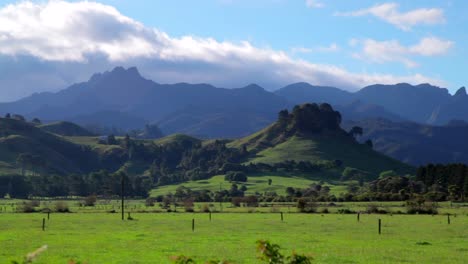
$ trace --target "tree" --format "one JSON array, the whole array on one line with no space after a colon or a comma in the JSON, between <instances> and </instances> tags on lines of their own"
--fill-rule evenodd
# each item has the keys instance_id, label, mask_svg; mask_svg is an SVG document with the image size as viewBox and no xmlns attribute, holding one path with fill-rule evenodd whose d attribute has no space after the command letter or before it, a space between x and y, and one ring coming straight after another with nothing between
<instances>
[{"instance_id":1,"label":"tree","mask_svg":"<svg viewBox=\"0 0 468 264\"><path fill-rule=\"evenodd\" d=\"M371 148L373 148L373 144L372 140L369 139L365 141L365 144Z\"/></svg>"},{"instance_id":2,"label":"tree","mask_svg":"<svg viewBox=\"0 0 468 264\"><path fill-rule=\"evenodd\" d=\"M5 118L10 119L11 118L11 114L9 113L8 112L5 116Z\"/></svg>"},{"instance_id":3,"label":"tree","mask_svg":"<svg viewBox=\"0 0 468 264\"><path fill-rule=\"evenodd\" d=\"M117 143L117 141L114 135L112 134L108 136L107 139L107 144L110 145L116 145Z\"/></svg>"},{"instance_id":4,"label":"tree","mask_svg":"<svg viewBox=\"0 0 468 264\"><path fill-rule=\"evenodd\" d=\"M25 172L26 172L28 168L32 167L33 160L33 156L31 154L27 153L23 153L19 154L16 160L16 161L21 167L21 175L24 176L25 176Z\"/></svg>"},{"instance_id":5,"label":"tree","mask_svg":"<svg viewBox=\"0 0 468 264\"><path fill-rule=\"evenodd\" d=\"M268 179L268 185L271 185L272 183L272 179Z\"/></svg>"},{"instance_id":6,"label":"tree","mask_svg":"<svg viewBox=\"0 0 468 264\"><path fill-rule=\"evenodd\" d=\"M247 176L244 172L238 171L230 171L225 175L225 179L226 181L243 182L247 182L248 178Z\"/></svg>"},{"instance_id":7,"label":"tree","mask_svg":"<svg viewBox=\"0 0 468 264\"><path fill-rule=\"evenodd\" d=\"M291 197L294 196L295 192L295 189L292 187L287 187L286 190L287 195Z\"/></svg>"},{"instance_id":8,"label":"tree","mask_svg":"<svg viewBox=\"0 0 468 264\"><path fill-rule=\"evenodd\" d=\"M18 114L14 114L13 117L13 119L20 121L26 121L26 118L25 120L24 116Z\"/></svg>"},{"instance_id":9,"label":"tree","mask_svg":"<svg viewBox=\"0 0 468 264\"><path fill-rule=\"evenodd\" d=\"M36 125L40 125L43 123L39 120L41 119L35 118L31 121L31 122Z\"/></svg>"},{"instance_id":10,"label":"tree","mask_svg":"<svg viewBox=\"0 0 468 264\"><path fill-rule=\"evenodd\" d=\"M354 126L349 132L348 134L350 135L354 138L356 138L356 136L362 136L363 132L363 129L362 128L358 126Z\"/></svg>"}]
</instances>

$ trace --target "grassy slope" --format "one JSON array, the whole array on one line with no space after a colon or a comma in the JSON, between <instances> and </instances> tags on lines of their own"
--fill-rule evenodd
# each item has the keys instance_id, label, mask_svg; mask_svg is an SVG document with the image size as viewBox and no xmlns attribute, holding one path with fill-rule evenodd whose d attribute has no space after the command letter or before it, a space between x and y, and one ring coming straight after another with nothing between
<instances>
[{"instance_id":1,"label":"grassy slope","mask_svg":"<svg viewBox=\"0 0 468 264\"><path fill-rule=\"evenodd\" d=\"M295 136L282 143L270 148L260 151L250 162L276 163L286 160L306 161L317 162L328 160L342 160L344 166L362 169L376 175L385 170L407 171L411 171L411 167L405 165L398 161L372 150L366 145L351 143L347 140L343 140L339 138L331 138L318 137L312 138L303 138Z\"/></svg>"},{"instance_id":2,"label":"grassy slope","mask_svg":"<svg viewBox=\"0 0 468 264\"><path fill-rule=\"evenodd\" d=\"M285 190L287 187L304 188L314 183L318 183L318 180L307 179L300 177L291 177L272 175L267 175L263 176L249 176L247 183L239 183L237 186L246 185L247 189L246 194L253 194L257 192L263 193L269 191L273 191L280 195L285 195ZM151 196L164 195L170 192L175 193L175 191L178 187L183 186L187 187L193 190L203 190L218 191L220 188L225 189L230 189L231 185L229 182L224 180L224 176L218 175L206 180L192 181L179 184L158 187L151 192ZM331 187L331 193L338 195L340 193L345 192L346 186L343 184L339 185L329 184L324 185ZM272 179L272 185L268 186L268 179Z\"/></svg>"},{"instance_id":3,"label":"grassy slope","mask_svg":"<svg viewBox=\"0 0 468 264\"><path fill-rule=\"evenodd\" d=\"M260 263L256 258L255 241L262 238L281 245L282 253L289 255L294 250L299 253L312 254L316 263L466 263L468 248L468 223L466 214L452 219L452 225L447 225L446 216L404 215L361 215L361 222L356 222L356 215L285 214L285 221L281 223L278 214L213 214L213 220L209 222L207 214L176 213L166 214L131 214L138 221L120 221L120 214L81 214L52 214L44 232L40 227L43 214L4 214L0 219L0 224L3 228L0 234L0 263L10 263L11 259L21 260L25 254L43 245L48 245L48 250L37 258L36 264L51 263L68 263L70 259L87 263L171 263L169 257L177 255L194 256L198 264L210 259L219 258L229 260L235 263ZM377 219L383 219L382 235L377 234ZM196 230L192 233L191 226L192 219L196 220ZM431 243L428 245L416 245L421 242Z\"/></svg>"},{"instance_id":4,"label":"grassy slope","mask_svg":"<svg viewBox=\"0 0 468 264\"><path fill-rule=\"evenodd\" d=\"M38 127L45 131L59 135L66 136L92 136L93 134L87 130L74 123L61 121L62 122L57 122L46 124L41 125Z\"/></svg>"},{"instance_id":5,"label":"grassy slope","mask_svg":"<svg viewBox=\"0 0 468 264\"><path fill-rule=\"evenodd\" d=\"M156 140L155 139L154 143L159 145L163 145L171 143L178 141L185 141L200 142L202 141L198 139L187 135L181 134L173 134Z\"/></svg>"},{"instance_id":6,"label":"grassy slope","mask_svg":"<svg viewBox=\"0 0 468 264\"><path fill-rule=\"evenodd\" d=\"M46 159L48 166L53 168L53 170L63 172L80 172L80 164L74 158L80 156L83 151L80 146L69 141L63 138L44 131L28 123L23 122L11 119L0 118L0 159L2 162L0 165L0 174L11 173L12 169L17 167L16 160L19 154L24 153L29 153L34 155L38 155ZM87 162L83 160L79 162Z\"/></svg>"}]
</instances>

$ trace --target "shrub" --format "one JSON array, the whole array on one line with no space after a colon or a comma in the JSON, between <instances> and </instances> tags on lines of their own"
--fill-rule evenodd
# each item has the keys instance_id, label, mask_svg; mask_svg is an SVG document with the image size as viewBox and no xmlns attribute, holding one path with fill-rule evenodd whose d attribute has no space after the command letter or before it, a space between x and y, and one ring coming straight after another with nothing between
<instances>
[{"instance_id":1,"label":"shrub","mask_svg":"<svg viewBox=\"0 0 468 264\"><path fill-rule=\"evenodd\" d=\"M156 206L155 205L155 199L150 197L146 199L145 202L145 206L150 207Z\"/></svg>"},{"instance_id":2,"label":"shrub","mask_svg":"<svg viewBox=\"0 0 468 264\"><path fill-rule=\"evenodd\" d=\"M406 208L407 206L407 213L410 214L438 214L437 205L434 203L427 202L423 199L417 199L413 200L407 201Z\"/></svg>"},{"instance_id":3,"label":"shrub","mask_svg":"<svg viewBox=\"0 0 468 264\"><path fill-rule=\"evenodd\" d=\"M210 208L211 207L207 204L204 204L201 209L201 212L203 212L207 213L211 211Z\"/></svg>"},{"instance_id":4,"label":"shrub","mask_svg":"<svg viewBox=\"0 0 468 264\"><path fill-rule=\"evenodd\" d=\"M230 171L226 173L225 178L226 181L245 182L249 181L247 176L244 172L238 171Z\"/></svg>"},{"instance_id":5,"label":"shrub","mask_svg":"<svg viewBox=\"0 0 468 264\"><path fill-rule=\"evenodd\" d=\"M272 264L311 264L312 257L304 255L300 255L294 252L293 251L292 255L285 258L280 252L280 246L276 244L272 244L268 241L260 240L257 243L257 251L259 255L258 259L264 262Z\"/></svg>"},{"instance_id":6,"label":"shrub","mask_svg":"<svg viewBox=\"0 0 468 264\"><path fill-rule=\"evenodd\" d=\"M194 200L191 198L184 200L184 208L186 212L194 212Z\"/></svg>"},{"instance_id":7,"label":"shrub","mask_svg":"<svg viewBox=\"0 0 468 264\"><path fill-rule=\"evenodd\" d=\"M299 198L297 202L297 207L300 213L315 213L317 208L317 204L313 201L309 199L305 198Z\"/></svg>"},{"instance_id":8,"label":"shrub","mask_svg":"<svg viewBox=\"0 0 468 264\"><path fill-rule=\"evenodd\" d=\"M84 201L84 205L90 207L94 207L97 201L97 199L96 195L90 195L86 197Z\"/></svg>"},{"instance_id":9,"label":"shrub","mask_svg":"<svg viewBox=\"0 0 468 264\"><path fill-rule=\"evenodd\" d=\"M329 209L327 208L323 208L321 211L322 214L328 214L329 213Z\"/></svg>"},{"instance_id":10,"label":"shrub","mask_svg":"<svg viewBox=\"0 0 468 264\"><path fill-rule=\"evenodd\" d=\"M343 208L345 209L340 209L339 208L338 213L343 214L355 214L356 212L347 208Z\"/></svg>"},{"instance_id":11,"label":"shrub","mask_svg":"<svg viewBox=\"0 0 468 264\"><path fill-rule=\"evenodd\" d=\"M373 213L378 213L379 211L378 206L374 204L369 204L367 207L367 208L366 212L370 214Z\"/></svg>"},{"instance_id":12,"label":"shrub","mask_svg":"<svg viewBox=\"0 0 468 264\"><path fill-rule=\"evenodd\" d=\"M55 203L55 210L56 212L65 213L69 213L70 211L67 203L63 201L59 201Z\"/></svg>"},{"instance_id":13,"label":"shrub","mask_svg":"<svg viewBox=\"0 0 468 264\"><path fill-rule=\"evenodd\" d=\"M36 212L35 206L36 207L37 207L37 203L34 202L36 201L26 201L28 202L24 202L19 206L18 207L17 211L25 213L31 213Z\"/></svg>"}]
</instances>

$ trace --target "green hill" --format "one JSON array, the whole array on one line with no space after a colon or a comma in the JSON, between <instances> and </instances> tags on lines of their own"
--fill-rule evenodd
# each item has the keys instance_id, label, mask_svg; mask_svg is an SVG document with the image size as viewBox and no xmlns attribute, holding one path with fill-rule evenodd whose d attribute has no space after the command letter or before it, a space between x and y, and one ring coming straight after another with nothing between
<instances>
[{"instance_id":1,"label":"green hill","mask_svg":"<svg viewBox=\"0 0 468 264\"><path fill-rule=\"evenodd\" d=\"M94 136L92 135L94 134L87 130L76 124L70 122L66 122L62 121L63 122L56 122L48 124L40 125L39 128L48 132L64 136Z\"/></svg>"},{"instance_id":2,"label":"green hill","mask_svg":"<svg viewBox=\"0 0 468 264\"><path fill-rule=\"evenodd\" d=\"M287 161L293 161L298 162L303 161L315 164L334 163L340 165L329 169L333 174L339 175L346 166L358 169L375 176L383 171L392 170L402 173L413 172L413 168L407 165L375 151L368 145L359 143L348 133L340 127L341 117L339 113L335 111L327 104L318 105L314 104L305 104L297 107L290 113L285 110L280 112L278 121L263 130L245 138L230 142L229 147L246 148L252 155L246 163L258 163L275 164Z\"/></svg>"},{"instance_id":3,"label":"green hill","mask_svg":"<svg viewBox=\"0 0 468 264\"><path fill-rule=\"evenodd\" d=\"M5 174L14 172L19 173L19 168L24 166L29 171L43 172L63 174L86 172L99 167L97 155L89 149L81 145L75 144L63 138L47 132L28 123L12 119L0 118L0 161L0 174ZM22 158L26 159L24 164L19 164L18 159L21 154L26 155Z\"/></svg>"}]
</instances>

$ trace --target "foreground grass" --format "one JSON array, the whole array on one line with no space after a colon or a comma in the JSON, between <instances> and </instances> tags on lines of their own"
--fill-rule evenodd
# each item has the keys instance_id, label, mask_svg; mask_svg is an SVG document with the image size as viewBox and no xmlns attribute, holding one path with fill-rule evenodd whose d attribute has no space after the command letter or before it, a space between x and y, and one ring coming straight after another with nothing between
<instances>
[{"instance_id":1,"label":"foreground grass","mask_svg":"<svg viewBox=\"0 0 468 264\"><path fill-rule=\"evenodd\" d=\"M0 263L8 263L13 259L21 259L24 254L43 245L48 245L48 250L38 258L37 263L66 263L71 259L94 263L170 263L169 257L182 254L192 256L199 260L222 258L239 263L257 263L255 249L255 240L264 239L281 245L285 254L295 250L301 253L311 253L317 263L464 263L468 257L468 216L462 215L452 218L452 223L448 226L446 216L370 215L361 215L361 222L356 222L356 215L285 214L283 223L278 214L250 214L246 213L230 214L213 214L211 223L207 214L132 214L136 221L121 221L119 214L94 213L90 214L52 214L45 231L41 231L41 222L45 214L0 214ZM377 234L377 218L382 218L383 230L381 235ZM191 226L192 217L196 222L196 230L192 233Z\"/></svg>"}]
</instances>

